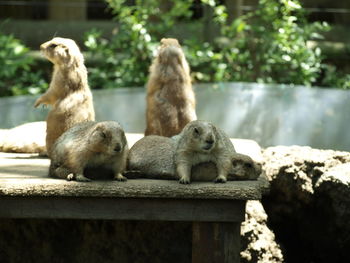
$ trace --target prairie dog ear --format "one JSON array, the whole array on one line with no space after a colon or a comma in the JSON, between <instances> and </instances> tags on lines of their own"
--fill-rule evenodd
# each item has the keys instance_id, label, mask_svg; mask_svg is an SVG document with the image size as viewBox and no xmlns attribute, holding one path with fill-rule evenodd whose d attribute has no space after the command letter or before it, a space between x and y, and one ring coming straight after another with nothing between
<instances>
[{"instance_id":1,"label":"prairie dog ear","mask_svg":"<svg viewBox=\"0 0 350 263\"><path fill-rule=\"evenodd\" d=\"M84 58L79 48L74 41L71 41L71 44L69 41L65 47L66 56L67 60L66 63L70 64L70 65L76 62L84 62Z\"/></svg>"},{"instance_id":2,"label":"prairie dog ear","mask_svg":"<svg viewBox=\"0 0 350 263\"><path fill-rule=\"evenodd\" d=\"M216 133L217 133L217 129L215 125L211 124L210 125L212 130Z\"/></svg>"},{"instance_id":3,"label":"prairie dog ear","mask_svg":"<svg viewBox=\"0 0 350 263\"><path fill-rule=\"evenodd\" d=\"M94 145L99 144L103 142L105 142L107 143L109 139L108 138L108 134L102 129L94 129L89 137L90 144Z\"/></svg>"},{"instance_id":4,"label":"prairie dog ear","mask_svg":"<svg viewBox=\"0 0 350 263\"><path fill-rule=\"evenodd\" d=\"M99 134L101 136L100 134L103 133L104 133L104 129L103 128L100 124L96 124L96 125L93 129L91 133L91 135Z\"/></svg>"},{"instance_id":5,"label":"prairie dog ear","mask_svg":"<svg viewBox=\"0 0 350 263\"><path fill-rule=\"evenodd\" d=\"M66 47L65 50L66 54L67 64L71 65L74 61L75 63L76 57L76 56L73 51L72 48Z\"/></svg>"},{"instance_id":6,"label":"prairie dog ear","mask_svg":"<svg viewBox=\"0 0 350 263\"><path fill-rule=\"evenodd\" d=\"M231 160L231 162L233 167L237 167L239 165L240 161L238 159L234 158Z\"/></svg>"}]
</instances>

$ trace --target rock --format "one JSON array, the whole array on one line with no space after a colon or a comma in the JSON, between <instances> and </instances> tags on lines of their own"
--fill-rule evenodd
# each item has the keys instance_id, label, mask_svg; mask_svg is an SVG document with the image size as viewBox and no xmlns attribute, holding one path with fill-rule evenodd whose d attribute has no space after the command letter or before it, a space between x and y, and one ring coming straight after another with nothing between
<instances>
[{"instance_id":1,"label":"rock","mask_svg":"<svg viewBox=\"0 0 350 263\"><path fill-rule=\"evenodd\" d=\"M280 146L267 148L263 153L265 171L271 186L270 195L263 197L263 204L269 217L269 223L284 248L284 255L287 262L350 262L350 255L345 248L350 248L350 153L330 150L319 150L308 147L294 146L290 147Z\"/></svg>"},{"instance_id":2,"label":"rock","mask_svg":"<svg viewBox=\"0 0 350 263\"><path fill-rule=\"evenodd\" d=\"M129 149L139 140L144 137L144 135L140 133L126 133L126 137L128 142Z\"/></svg>"},{"instance_id":3,"label":"rock","mask_svg":"<svg viewBox=\"0 0 350 263\"><path fill-rule=\"evenodd\" d=\"M34 122L30 123L26 123L22 125L15 127L11 129L0 129L0 152L30 153L39 153L45 156L46 152L45 140L46 134L46 122Z\"/></svg>"},{"instance_id":4,"label":"rock","mask_svg":"<svg viewBox=\"0 0 350 263\"><path fill-rule=\"evenodd\" d=\"M241 241L242 245L241 256L241 263L255 262L260 263L267 262L272 263L283 262L283 257L282 252L279 246L276 242L274 233L271 231L267 225L267 216L263 207L260 201L248 201L246 207L246 217L245 221L241 224Z\"/></svg>"}]
</instances>

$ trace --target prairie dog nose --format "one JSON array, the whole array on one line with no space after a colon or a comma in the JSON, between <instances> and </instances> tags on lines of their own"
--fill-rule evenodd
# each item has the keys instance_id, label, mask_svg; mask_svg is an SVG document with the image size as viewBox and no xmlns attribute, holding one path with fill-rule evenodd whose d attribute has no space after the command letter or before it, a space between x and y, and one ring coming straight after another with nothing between
<instances>
[{"instance_id":1,"label":"prairie dog nose","mask_svg":"<svg viewBox=\"0 0 350 263\"><path fill-rule=\"evenodd\" d=\"M209 139L205 140L206 143L211 145L212 143L213 145L214 141L213 139Z\"/></svg>"},{"instance_id":2,"label":"prairie dog nose","mask_svg":"<svg viewBox=\"0 0 350 263\"><path fill-rule=\"evenodd\" d=\"M114 149L115 152L120 152L121 150L121 145L119 144L117 144Z\"/></svg>"}]
</instances>

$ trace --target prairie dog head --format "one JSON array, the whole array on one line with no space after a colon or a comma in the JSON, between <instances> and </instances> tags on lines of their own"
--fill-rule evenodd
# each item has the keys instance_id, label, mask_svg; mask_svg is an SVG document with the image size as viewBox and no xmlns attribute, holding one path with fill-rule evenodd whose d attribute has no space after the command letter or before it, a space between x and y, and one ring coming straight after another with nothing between
<instances>
[{"instance_id":1,"label":"prairie dog head","mask_svg":"<svg viewBox=\"0 0 350 263\"><path fill-rule=\"evenodd\" d=\"M182 64L185 57L181 47L177 39L171 38L164 38L162 39L161 39L159 48L158 53L158 62L162 64L167 64L171 63Z\"/></svg>"},{"instance_id":2,"label":"prairie dog head","mask_svg":"<svg viewBox=\"0 0 350 263\"><path fill-rule=\"evenodd\" d=\"M186 140L186 144L188 149L196 152L204 152L209 153L213 149L214 149L217 143L217 132L215 126L209 122L201 121L196 120L189 123L185 126L182 132L182 137Z\"/></svg>"},{"instance_id":3,"label":"prairie dog head","mask_svg":"<svg viewBox=\"0 0 350 263\"><path fill-rule=\"evenodd\" d=\"M94 152L101 153L109 155L117 155L122 154L127 147L127 142L125 134L123 130L120 125L116 122L110 121L105 122L101 122L96 125L93 130L88 140L88 149Z\"/></svg>"},{"instance_id":4,"label":"prairie dog head","mask_svg":"<svg viewBox=\"0 0 350 263\"><path fill-rule=\"evenodd\" d=\"M68 66L84 62L83 56L79 48L75 42L72 39L56 37L40 45L41 51L49 61L56 65L66 65Z\"/></svg>"},{"instance_id":5,"label":"prairie dog head","mask_svg":"<svg viewBox=\"0 0 350 263\"><path fill-rule=\"evenodd\" d=\"M243 154L235 153L232 157L231 162L232 166L229 172L229 179L257 179L261 173L262 172L261 165L255 162L248 156Z\"/></svg>"}]
</instances>

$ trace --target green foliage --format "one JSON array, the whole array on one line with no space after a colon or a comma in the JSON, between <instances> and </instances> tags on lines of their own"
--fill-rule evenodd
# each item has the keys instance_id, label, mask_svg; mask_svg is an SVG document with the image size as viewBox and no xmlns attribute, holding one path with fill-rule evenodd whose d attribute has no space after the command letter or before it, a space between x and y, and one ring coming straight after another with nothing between
<instances>
[{"instance_id":1,"label":"green foliage","mask_svg":"<svg viewBox=\"0 0 350 263\"><path fill-rule=\"evenodd\" d=\"M143 43L131 40L138 37L139 32L129 32L131 36L128 40L126 35L122 36L114 37L109 41L105 39L101 38L101 32L95 31L91 31L86 34L85 40L85 44L89 49L93 55L92 59L100 62L89 68L89 80L91 88L114 88L121 87L140 86L144 85L148 72L148 66L151 62L151 51L150 46L146 39Z\"/></svg>"},{"instance_id":2,"label":"green foliage","mask_svg":"<svg viewBox=\"0 0 350 263\"><path fill-rule=\"evenodd\" d=\"M214 39L209 43L195 37L183 40L183 46L192 71L193 80L203 82L236 81L314 85L319 78L322 70L322 56L320 48L308 46L307 41L322 38L320 34L329 27L324 23L307 23L304 12L298 0L260 0L258 9L229 22L226 7L213 0L201 0L202 4L211 8L213 12L213 21L219 29ZM107 88L126 86L143 86L147 80L148 70L160 39L169 35L180 20L185 20L191 16L191 1L135 0L134 4L129 4L124 0L106 0L115 16L119 26L111 40L101 39L101 32L93 31L86 33L85 44L95 57L106 58L96 67L90 68L90 81L92 87Z\"/></svg>"},{"instance_id":3,"label":"green foliage","mask_svg":"<svg viewBox=\"0 0 350 263\"><path fill-rule=\"evenodd\" d=\"M227 22L227 15L225 7L220 5L213 5L215 17L215 21L220 24L221 32L221 40L216 42L214 48L222 57L218 70L224 69L226 71L215 75L223 78L224 81L242 81L272 83L288 83L308 85L315 83L321 71L321 65L322 57L320 48L312 48L307 46L307 40L322 38L319 33L327 29L327 25L319 23L308 24L305 19L302 8L297 0L260 0L258 9L236 19L230 23Z\"/></svg>"},{"instance_id":4,"label":"green foliage","mask_svg":"<svg viewBox=\"0 0 350 263\"><path fill-rule=\"evenodd\" d=\"M305 14L298 0L260 0L257 10L245 14L230 21L226 7L217 0L201 0L201 4L212 13L213 17L205 17L200 21L191 20L193 1L177 0L106 0L115 17L116 27L110 40L104 39L101 32L93 29L85 34L85 44L91 56L87 59L89 70L89 80L91 88L108 88L144 86L147 80L149 67L162 37L174 37L174 31L182 25L199 23L197 32L180 40L191 68L193 80L200 82L215 82L236 81L291 84L332 86L350 89L350 75L343 75L333 66L323 64L323 55L317 45L308 45L308 41L322 39L321 33L329 28L325 23L308 23L305 18ZM36 65L33 57L29 56L29 49L11 35L5 35L0 32L0 96L42 93L48 86L43 73ZM214 29L215 33L210 41L203 41L202 33ZM212 21L211 28L204 28L208 21Z\"/></svg>"},{"instance_id":5,"label":"green foliage","mask_svg":"<svg viewBox=\"0 0 350 263\"><path fill-rule=\"evenodd\" d=\"M1 45L0 54L0 96L6 96L28 94L37 94L42 92L47 86L40 71L32 72L32 67L34 64L34 59L28 55L29 49L22 44L18 39L16 39L11 35L5 35L0 32L0 47Z\"/></svg>"},{"instance_id":6,"label":"green foliage","mask_svg":"<svg viewBox=\"0 0 350 263\"><path fill-rule=\"evenodd\" d=\"M325 75L322 81L322 85L330 87L335 87L345 89L350 89L350 74L344 74L337 72L337 70L335 66L331 65L323 65L324 71L324 75Z\"/></svg>"},{"instance_id":7,"label":"green foliage","mask_svg":"<svg viewBox=\"0 0 350 263\"><path fill-rule=\"evenodd\" d=\"M102 58L101 63L94 67L89 67L90 76L89 80L92 88L109 88L137 86L143 86L147 79L148 73L148 69L150 65L160 38L166 35L166 32L173 27L178 14L182 14L182 17L186 17L190 14L189 10L190 2L173 0L167 2L167 6L163 7L162 11L164 11L162 16L158 16L161 6L159 0L148 0L146 1L136 0L134 5L127 5L125 0L105 0L108 2L112 12L117 17L118 27L115 33L110 40L103 39L100 32L93 30L85 34L85 45L94 55L94 59L97 61Z\"/></svg>"}]
</instances>

